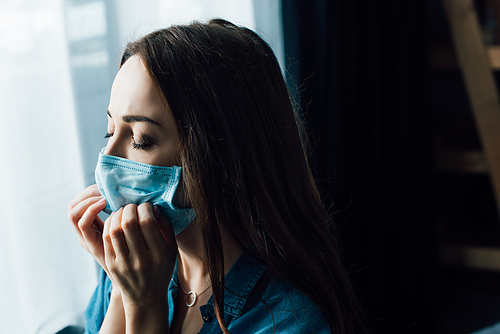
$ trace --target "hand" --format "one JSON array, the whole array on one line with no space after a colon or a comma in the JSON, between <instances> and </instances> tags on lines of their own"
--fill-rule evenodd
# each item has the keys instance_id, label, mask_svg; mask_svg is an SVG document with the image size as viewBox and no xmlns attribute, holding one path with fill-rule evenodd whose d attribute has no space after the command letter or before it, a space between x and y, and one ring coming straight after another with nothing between
<instances>
[{"instance_id":1,"label":"hand","mask_svg":"<svg viewBox=\"0 0 500 334\"><path fill-rule=\"evenodd\" d=\"M157 306L166 307L166 294L175 264L177 253L177 246L172 226L166 217L161 214L158 208L153 208L149 202L141 205L130 204L113 213L106 221L104 225L103 236L106 266L109 270L110 278L119 286L124 305L132 305L139 308L152 308Z\"/></svg>"},{"instance_id":2,"label":"hand","mask_svg":"<svg viewBox=\"0 0 500 334\"><path fill-rule=\"evenodd\" d=\"M78 236L80 244L91 254L105 271L109 275L104 258L104 251L102 235L104 224L97 214L103 210L106 205L106 201L101 195L96 185L92 185L87 188L70 202L68 206L69 211L68 216Z\"/></svg>"}]
</instances>

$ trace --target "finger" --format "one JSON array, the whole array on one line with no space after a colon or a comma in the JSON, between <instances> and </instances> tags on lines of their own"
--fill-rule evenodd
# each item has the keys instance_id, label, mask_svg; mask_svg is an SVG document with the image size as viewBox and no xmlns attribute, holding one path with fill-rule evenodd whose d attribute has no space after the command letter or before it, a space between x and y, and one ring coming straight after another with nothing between
<instances>
[{"instance_id":1,"label":"finger","mask_svg":"<svg viewBox=\"0 0 500 334\"><path fill-rule=\"evenodd\" d=\"M161 234L161 230L159 229L158 224L154 215L153 209L151 203L143 203L138 208L138 213L140 228L143 235L144 241L148 249L155 254L159 253L164 252L167 246L164 239Z\"/></svg>"},{"instance_id":2,"label":"finger","mask_svg":"<svg viewBox=\"0 0 500 334\"><path fill-rule=\"evenodd\" d=\"M113 248L113 244L111 241L111 237L109 233L110 225L111 227L111 222L115 213L116 212L111 212L111 214L108 218L104 223L104 227L102 233L102 237L104 252L104 264L103 268L106 273L111 278L111 274L108 269L109 264L116 259L115 249Z\"/></svg>"},{"instance_id":3,"label":"finger","mask_svg":"<svg viewBox=\"0 0 500 334\"><path fill-rule=\"evenodd\" d=\"M91 205L99 201L104 198L101 196L91 196L93 197L86 198L81 201L68 211L68 216L69 220L75 224L78 223L81 218L90 205Z\"/></svg>"},{"instance_id":4,"label":"finger","mask_svg":"<svg viewBox=\"0 0 500 334\"><path fill-rule=\"evenodd\" d=\"M138 214L137 205L133 204L128 204L123 210L121 222L121 226L130 254L138 254L142 253L146 250L146 246L142 236L138 221Z\"/></svg>"},{"instance_id":5,"label":"finger","mask_svg":"<svg viewBox=\"0 0 500 334\"><path fill-rule=\"evenodd\" d=\"M104 223L103 234L103 240L105 256L105 261L108 262L115 259L116 255L113 247L110 234L110 230L111 222L115 213L116 212L112 212L110 216L108 217ZM110 274L107 271L108 275Z\"/></svg>"},{"instance_id":6,"label":"finger","mask_svg":"<svg viewBox=\"0 0 500 334\"><path fill-rule=\"evenodd\" d=\"M106 238L110 238L109 231L110 229L110 225L113 217L115 213L116 212L112 212L109 217L105 220L103 230L103 239ZM108 239L110 240L112 239Z\"/></svg>"},{"instance_id":7,"label":"finger","mask_svg":"<svg viewBox=\"0 0 500 334\"><path fill-rule=\"evenodd\" d=\"M106 206L107 205L103 205L104 207L96 215L93 224L95 228L98 232L102 234L103 229L104 227L104 223L100 217L98 215Z\"/></svg>"},{"instance_id":8,"label":"finger","mask_svg":"<svg viewBox=\"0 0 500 334\"><path fill-rule=\"evenodd\" d=\"M121 221L123 212L123 208L120 208L113 216L111 220L109 234L111 238L111 242L115 253L117 258L120 257L124 258L128 257L129 252L121 225Z\"/></svg>"},{"instance_id":9,"label":"finger","mask_svg":"<svg viewBox=\"0 0 500 334\"><path fill-rule=\"evenodd\" d=\"M96 215L105 207L106 203L104 199L103 199L93 204L87 209L82 217L79 222L78 226L81 232L83 240L86 246L85 248L95 257L102 256L102 230L98 230L96 225L102 225L102 220Z\"/></svg>"},{"instance_id":10,"label":"finger","mask_svg":"<svg viewBox=\"0 0 500 334\"><path fill-rule=\"evenodd\" d=\"M68 207L69 210L73 209L74 207L87 198L92 197L101 196L101 195L96 184L95 186L95 184L88 187L72 200L69 202Z\"/></svg>"},{"instance_id":11,"label":"finger","mask_svg":"<svg viewBox=\"0 0 500 334\"><path fill-rule=\"evenodd\" d=\"M78 203L68 210L68 218L73 222L78 222L83 215L85 211L91 205L99 201L104 198L100 194L99 196L95 196L87 197L83 199Z\"/></svg>"},{"instance_id":12,"label":"finger","mask_svg":"<svg viewBox=\"0 0 500 334\"><path fill-rule=\"evenodd\" d=\"M153 211L156 220L163 237L169 248L175 248L177 247L176 243L174 230L169 218L162 214L158 206L154 206Z\"/></svg>"},{"instance_id":13,"label":"finger","mask_svg":"<svg viewBox=\"0 0 500 334\"><path fill-rule=\"evenodd\" d=\"M95 228L92 226L96 220L98 225L103 223L97 215L106 205L106 200L102 197L92 197L83 201L69 211L68 216L78 234L84 238L86 238L84 233L95 231Z\"/></svg>"},{"instance_id":14,"label":"finger","mask_svg":"<svg viewBox=\"0 0 500 334\"><path fill-rule=\"evenodd\" d=\"M92 227L101 234L102 234L103 228L103 222L101 218L97 215L106 207L106 202L105 198L101 196L102 197L98 197L99 199L96 203L89 206L82 217L83 219L87 215L88 215L95 218L94 219L92 223Z\"/></svg>"}]
</instances>

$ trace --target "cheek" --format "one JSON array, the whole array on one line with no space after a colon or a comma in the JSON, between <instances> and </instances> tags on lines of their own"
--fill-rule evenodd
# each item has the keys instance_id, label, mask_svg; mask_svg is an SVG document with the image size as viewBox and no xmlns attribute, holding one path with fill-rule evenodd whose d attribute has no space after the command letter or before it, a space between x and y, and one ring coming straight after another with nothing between
<instances>
[{"instance_id":1,"label":"cheek","mask_svg":"<svg viewBox=\"0 0 500 334\"><path fill-rule=\"evenodd\" d=\"M174 165L180 166L180 149L179 154L170 146L163 146L160 144L154 146L150 149L143 150L139 149L134 149L131 145L126 147L124 153L127 159L151 165L168 167L172 167Z\"/></svg>"},{"instance_id":2,"label":"cheek","mask_svg":"<svg viewBox=\"0 0 500 334\"><path fill-rule=\"evenodd\" d=\"M179 156L178 158L172 151L167 152L169 153L164 153L158 156L155 160L156 161L156 165L170 167L174 165L179 166L181 165L181 161Z\"/></svg>"},{"instance_id":3,"label":"cheek","mask_svg":"<svg viewBox=\"0 0 500 334\"><path fill-rule=\"evenodd\" d=\"M160 153L156 157L158 165L170 167L174 165L181 166L181 162L182 146L179 140L175 142L170 141L162 146L158 152Z\"/></svg>"}]
</instances>

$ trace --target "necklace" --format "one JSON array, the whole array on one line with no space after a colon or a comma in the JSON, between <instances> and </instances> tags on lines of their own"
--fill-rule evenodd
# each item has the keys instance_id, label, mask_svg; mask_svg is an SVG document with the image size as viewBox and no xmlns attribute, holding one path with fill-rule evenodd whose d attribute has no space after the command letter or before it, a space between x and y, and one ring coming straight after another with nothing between
<instances>
[{"instance_id":1,"label":"necklace","mask_svg":"<svg viewBox=\"0 0 500 334\"><path fill-rule=\"evenodd\" d=\"M181 289L186 296L186 298L185 302L187 307L189 308L193 306L196 302L197 301L197 297L202 295L203 294L212 286L210 285L204 290L198 294L194 291L192 291L186 292L183 288L179 280L179 285L181 288ZM192 299L191 303L187 302L190 300L188 299Z\"/></svg>"}]
</instances>

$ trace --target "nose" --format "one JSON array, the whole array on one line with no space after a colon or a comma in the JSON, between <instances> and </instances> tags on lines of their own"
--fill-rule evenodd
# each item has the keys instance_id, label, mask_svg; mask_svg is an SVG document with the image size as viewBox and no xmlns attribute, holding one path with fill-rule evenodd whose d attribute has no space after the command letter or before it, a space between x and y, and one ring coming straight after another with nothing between
<instances>
[{"instance_id":1,"label":"nose","mask_svg":"<svg viewBox=\"0 0 500 334\"><path fill-rule=\"evenodd\" d=\"M108 142L104 151L104 154L123 158L126 158L125 148L123 146L123 141L119 139L119 134L115 132L115 134L108 139Z\"/></svg>"}]
</instances>

